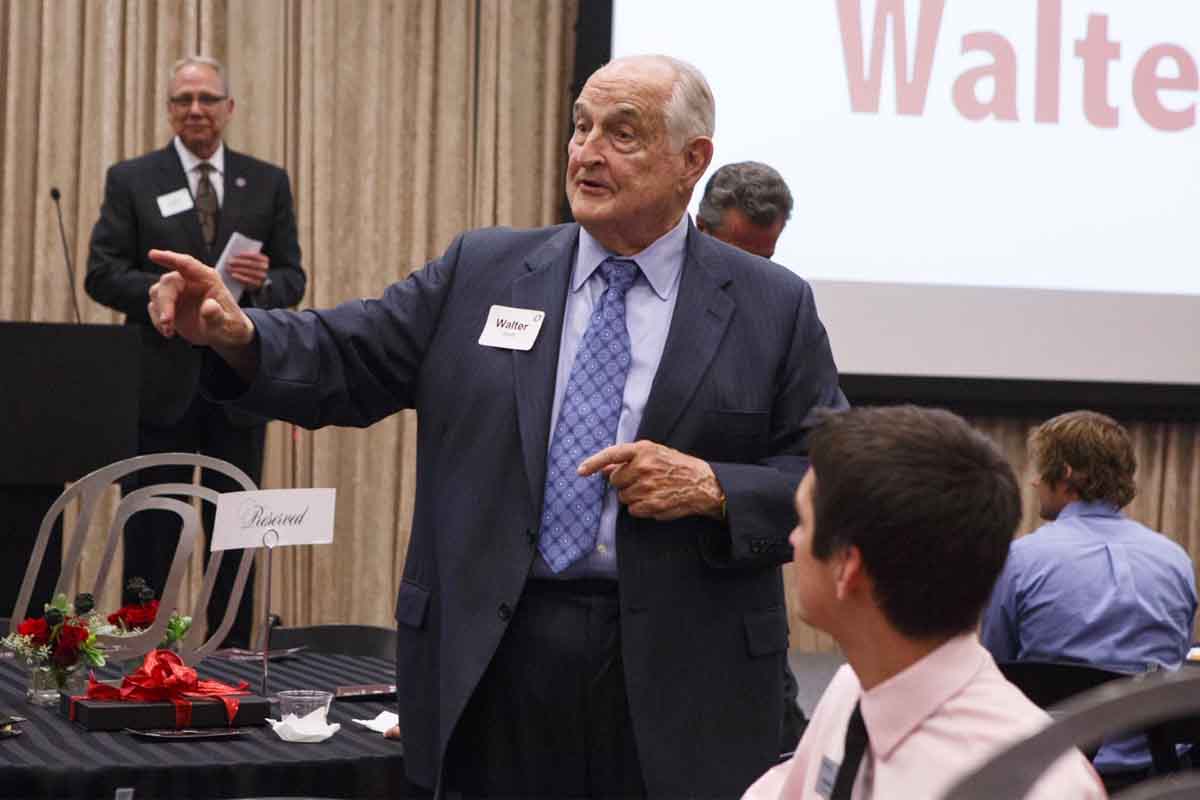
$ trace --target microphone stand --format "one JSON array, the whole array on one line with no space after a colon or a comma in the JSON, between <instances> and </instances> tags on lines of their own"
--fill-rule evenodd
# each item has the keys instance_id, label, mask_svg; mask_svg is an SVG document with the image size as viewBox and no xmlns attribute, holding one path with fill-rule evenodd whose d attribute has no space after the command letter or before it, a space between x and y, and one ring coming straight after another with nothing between
<instances>
[{"instance_id":1,"label":"microphone stand","mask_svg":"<svg viewBox=\"0 0 1200 800\"><path fill-rule=\"evenodd\" d=\"M57 216L60 235L69 283L72 303L77 324L81 324L82 321L77 299L73 268L66 236L60 199L61 193L57 187L52 187L49 194L53 200L57 210Z\"/></svg>"}]
</instances>

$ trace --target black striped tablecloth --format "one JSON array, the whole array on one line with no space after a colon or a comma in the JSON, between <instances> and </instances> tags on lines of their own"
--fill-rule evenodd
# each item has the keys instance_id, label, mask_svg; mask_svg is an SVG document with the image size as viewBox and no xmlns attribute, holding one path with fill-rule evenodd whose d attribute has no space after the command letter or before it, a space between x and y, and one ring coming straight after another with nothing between
<instances>
[{"instance_id":1,"label":"black striped tablecloth","mask_svg":"<svg viewBox=\"0 0 1200 800\"><path fill-rule=\"evenodd\" d=\"M408 784L404 776L401 744L351 721L372 718L384 710L395 710L395 702L335 701L332 706L329 721L341 723L341 730L324 743L284 743L269 726L253 728L251 734L231 740L155 742L120 733L89 732L59 716L57 709L31 706L24 699L27 677L24 667L10 659L0 659L0 711L27 717L20 736L0 740L0 798L40 798L113 798L116 788L133 787L135 800L189 798L225 798L282 795L307 795L343 798L400 798L426 795ZM384 659L302 653L292 658L271 662L269 691L296 688L332 689L340 685L394 682L392 662ZM247 680L251 692L259 692L261 665L209 657L198 669L201 676L231 683Z\"/></svg>"}]
</instances>

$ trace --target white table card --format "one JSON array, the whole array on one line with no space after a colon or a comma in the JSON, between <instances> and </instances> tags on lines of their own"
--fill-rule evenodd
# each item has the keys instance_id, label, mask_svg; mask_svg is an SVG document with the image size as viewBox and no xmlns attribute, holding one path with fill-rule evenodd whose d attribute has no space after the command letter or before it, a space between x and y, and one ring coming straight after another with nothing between
<instances>
[{"instance_id":1,"label":"white table card","mask_svg":"<svg viewBox=\"0 0 1200 800\"><path fill-rule=\"evenodd\" d=\"M331 488L281 489L223 493L219 495L211 547L212 551L262 547L268 530L276 533L268 542L273 546L332 543L333 539L334 517L336 490Z\"/></svg>"}]
</instances>

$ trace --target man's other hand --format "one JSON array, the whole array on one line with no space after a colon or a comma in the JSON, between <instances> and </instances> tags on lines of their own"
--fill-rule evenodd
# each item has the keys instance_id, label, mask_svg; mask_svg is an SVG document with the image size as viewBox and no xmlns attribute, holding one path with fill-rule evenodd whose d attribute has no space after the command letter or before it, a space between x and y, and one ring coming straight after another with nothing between
<instances>
[{"instance_id":1,"label":"man's other hand","mask_svg":"<svg viewBox=\"0 0 1200 800\"><path fill-rule=\"evenodd\" d=\"M266 279L271 264L268 255L261 253L244 253L230 258L228 263L229 273L249 290L254 291L262 287Z\"/></svg>"},{"instance_id":2,"label":"man's other hand","mask_svg":"<svg viewBox=\"0 0 1200 800\"><path fill-rule=\"evenodd\" d=\"M169 271L150 288L148 309L151 322L162 335L169 338L177 334L195 345L208 345L219 351L242 349L254 340L254 327L227 289L216 271L190 256L170 251L151 250L148 258Z\"/></svg>"},{"instance_id":3,"label":"man's other hand","mask_svg":"<svg viewBox=\"0 0 1200 800\"><path fill-rule=\"evenodd\" d=\"M725 495L710 465L702 460L657 443L642 440L637 442L613 445L598 452L583 461L577 471L583 477L601 471L618 491L618 497L633 516L667 520L699 515L723 519Z\"/></svg>"}]
</instances>

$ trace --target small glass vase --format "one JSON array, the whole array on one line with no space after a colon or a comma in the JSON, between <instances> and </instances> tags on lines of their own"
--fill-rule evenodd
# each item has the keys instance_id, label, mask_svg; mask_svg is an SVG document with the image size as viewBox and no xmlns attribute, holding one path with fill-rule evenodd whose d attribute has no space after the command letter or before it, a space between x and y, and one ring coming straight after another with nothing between
<instances>
[{"instance_id":1,"label":"small glass vase","mask_svg":"<svg viewBox=\"0 0 1200 800\"><path fill-rule=\"evenodd\" d=\"M48 665L31 665L29 683L26 694L27 700L34 705L50 706L58 704L60 691L72 695L84 694L85 689L85 672L79 664L66 669Z\"/></svg>"}]
</instances>

